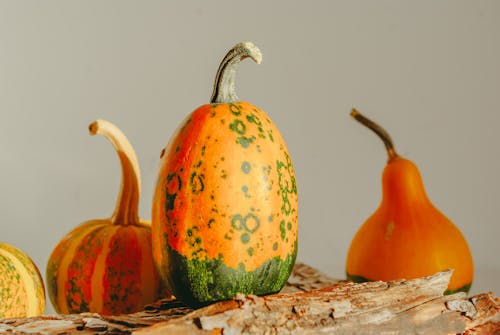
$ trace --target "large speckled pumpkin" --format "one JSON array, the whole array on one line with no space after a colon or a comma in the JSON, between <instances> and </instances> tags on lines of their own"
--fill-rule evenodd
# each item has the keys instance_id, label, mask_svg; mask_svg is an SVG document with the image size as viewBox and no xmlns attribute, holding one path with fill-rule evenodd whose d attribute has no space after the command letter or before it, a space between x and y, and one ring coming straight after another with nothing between
<instances>
[{"instance_id":1,"label":"large speckled pumpkin","mask_svg":"<svg viewBox=\"0 0 500 335\"><path fill-rule=\"evenodd\" d=\"M0 243L0 318L15 318L39 316L45 311L45 292L42 278L37 267L31 259L25 253L13 246L5 243Z\"/></svg>"},{"instance_id":2,"label":"large speckled pumpkin","mask_svg":"<svg viewBox=\"0 0 500 335\"><path fill-rule=\"evenodd\" d=\"M123 133L115 125L103 120L98 120L89 126L91 134L102 134L110 140L117 151L122 165L123 178L120 193L115 211L112 217L108 219L89 221L77 227L65 236L52 252L47 267L47 282L49 295L57 313L69 313L94 312L105 314L131 313L140 310L146 305L160 298L161 289L160 280L152 259L150 222L142 220L138 217L138 205L140 190L139 168L135 153Z\"/></svg>"},{"instance_id":3,"label":"large speckled pumpkin","mask_svg":"<svg viewBox=\"0 0 500 335\"><path fill-rule=\"evenodd\" d=\"M258 63L262 60L260 52L252 43L241 43L234 47L224 59L217 74L212 103L200 107L190 114L173 136L162 154L158 178L153 203L152 223L154 260L162 277L177 297L191 304L200 304L231 298L237 293L243 293L263 295L279 291L285 283L293 267L297 251L298 215L298 201L296 181L291 159L284 140L275 125L264 111L250 103L239 101L234 93L234 77L236 65L244 58L250 57Z\"/></svg>"}]
</instances>

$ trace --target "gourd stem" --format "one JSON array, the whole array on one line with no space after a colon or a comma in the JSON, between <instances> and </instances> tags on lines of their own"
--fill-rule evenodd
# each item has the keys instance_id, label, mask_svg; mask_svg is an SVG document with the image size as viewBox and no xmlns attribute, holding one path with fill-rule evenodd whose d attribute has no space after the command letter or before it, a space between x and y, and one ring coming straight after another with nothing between
<instances>
[{"instance_id":1,"label":"gourd stem","mask_svg":"<svg viewBox=\"0 0 500 335\"><path fill-rule=\"evenodd\" d=\"M388 162L400 156L396 152L392 139L389 134L379 125L363 115L353 108L350 115L356 120L377 134L383 142L386 148L388 155Z\"/></svg>"},{"instance_id":2,"label":"gourd stem","mask_svg":"<svg viewBox=\"0 0 500 335\"><path fill-rule=\"evenodd\" d=\"M138 207L140 192L140 172L137 157L134 150L126 137L120 129L110 122L103 120L97 120L89 125L89 131L91 135L99 134L104 136L111 142L119 157L122 169L122 180L119 194L114 212L111 218L114 224L125 225L139 223Z\"/></svg>"},{"instance_id":3,"label":"gourd stem","mask_svg":"<svg viewBox=\"0 0 500 335\"><path fill-rule=\"evenodd\" d=\"M213 103L228 103L238 101L235 91L235 77L237 66L242 60L248 57L252 58L259 65L263 57L260 51L252 42L243 42L234 46L226 55L219 66L216 76L212 96L210 102Z\"/></svg>"}]
</instances>

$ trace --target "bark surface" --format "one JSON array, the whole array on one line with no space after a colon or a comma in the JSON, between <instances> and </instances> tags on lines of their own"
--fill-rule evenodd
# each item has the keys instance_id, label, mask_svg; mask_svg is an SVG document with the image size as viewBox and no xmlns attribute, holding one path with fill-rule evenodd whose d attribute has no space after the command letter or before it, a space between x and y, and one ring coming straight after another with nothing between
<instances>
[{"instance_id":1,"label":"bark surface","mask_svg":"<svg viewBox=\"0 0 500 335\"><path fill-rule=\"evenodd\" d=\"M447 296L443 296L452 272L441 272L429 277L389 282L370 282L358 284L332 278L300 262L295 267L292 275L283 291L277 294L260 297L239 295L233 300L221 302L194 310L173 299L164 299L145 307L143 311L129 315L106 316L90 313L67 315L48 315L32 318L0 320L0 333L11 334L138 334L142 335L173 334L361 334L454 334L481 335L500 334L498 315L500 308L500 299L490 293L467 297L462 293Z\"/></svg>"}]
</instances>

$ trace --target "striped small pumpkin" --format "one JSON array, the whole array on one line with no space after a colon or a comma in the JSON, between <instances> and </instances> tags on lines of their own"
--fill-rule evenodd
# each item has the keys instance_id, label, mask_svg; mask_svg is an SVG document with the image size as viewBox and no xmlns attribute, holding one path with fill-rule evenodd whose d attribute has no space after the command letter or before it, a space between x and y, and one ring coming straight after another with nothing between
<instances>
[{"instance_id":1,"label":"striped small pumpkin","mask_svg":"<svg viewBox=\"0 0 500 335\"><path fill-rule=\"evenodd\" d=\"M65 314L70 313L93 312L107 315L136 312L146 305L160 298L161 292L160 280L152 259L150 222L138 218L138 201L140 194L140 182L138 162L134 151L124 134L115 125L103 120L97 120L89 126L90 134L101 134L108 138L116 149L122 165L123 178L120 193L114 214L108 219L88 221L77 227L65 236L52 252L47 267L47 285L50 298L57 312Z\"/></svg>"},{"instance_id":2,"label":"striped small pumpkin","mask_svg":"<svg viewBox=\"0 0 500 335\"><path fill-rule=\"evenodd\" d=\"M14 318L38 316L44 313L45 307L45 292L42 278L37 267L31 259L25 253L13 246L5 243L0 243L0 318Z\"/></svg>"}]
</instances>

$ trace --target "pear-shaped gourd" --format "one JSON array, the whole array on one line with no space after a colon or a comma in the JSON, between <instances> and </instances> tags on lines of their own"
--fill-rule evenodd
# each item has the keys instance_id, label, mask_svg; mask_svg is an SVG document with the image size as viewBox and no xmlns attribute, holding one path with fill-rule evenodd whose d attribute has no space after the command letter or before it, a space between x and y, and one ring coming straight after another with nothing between
<instances>
[{"instance_id":1,"label":"pear-shaped gourd","mask_svg":"<svg viewBox=\"0 0 500 335\"><path fill-rule=\"evenodd\" d=\"M12 245L4 243L0 243L0 318L17 318L38 316L43 314L45 309L45 292L42 278L36 265L27 254Z\"/></svg>"},{"instance_id":2,"label":"pear-shaped gourd","mask_svg":"<svg viewBox=\"0 0 500 335\"><path fill-rule=\"evenodd\" d=\"M150 222L140 219L138 215L138 204L140 193L140 174L137 159L134 151L124 134L115 125L103 120L97 120L89 126L90 134L102 134L112 143L118 154L122 168L122 180L120 193L114 213L111 218L87 221L68 233L53 250L47 265L47 281L49 296L57 312L66 313L96 312L103 314L112 314L131 313L141 310L144 306L160 298L161 291L160 280L152 259Z\"/></svg>"},{"instance_id":3,"label":"pear-shaped gourd","mask_svg":"<svg viewBox=\"0 0 500 335\"><path fill-rule=\"evenodd\" d=\"M255 45L248 42L239 44L229 51L219 67L211 103L200 107L190 114L170 140L162 155L153 204L152 225L154 258L163 279L169 284L175 296L190 304L200 304L232 298L236 293L267 294L279 291L285 283L293 267L297 252L298 206L297 188L291 159L284 141L277 128L264 111L249 103L240 101L234 93L234 79L236 67L241 60L248 57L259 63L262 55Z\"/></svg>"},{"instance_id":4,"label":"pear-shaped gourd","mask_svg":"<svg viewBox=\"0 0 500 335\"><path fill-rule=\"evenodd\" d=\"M347 277L355 281L410 279L429 275L448 269L454 270L446 293L469 290L473 279L473 261L467 242L457 227L433 205L426 194L421 177L416 165L409 160L401 157L396 153L392 140L385 130L355 110L351 114L355 119L372 130L384 141L388 154L388 161L383 173L382 182L383 194L381 204L361 227L353 239L348 252L346 266Z\"/></svg>"}]
</instances>

